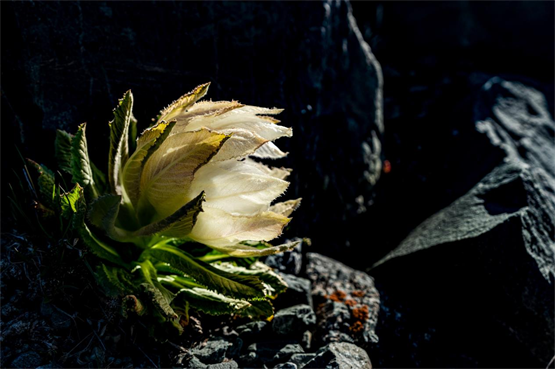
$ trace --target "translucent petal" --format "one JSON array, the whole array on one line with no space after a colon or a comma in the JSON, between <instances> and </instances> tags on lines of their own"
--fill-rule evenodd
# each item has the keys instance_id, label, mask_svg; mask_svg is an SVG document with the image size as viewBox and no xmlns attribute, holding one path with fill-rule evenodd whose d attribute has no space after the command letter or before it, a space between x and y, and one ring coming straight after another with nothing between
<instances>
[{"instance_id":1,"label":"translucent petal","mask_svg":"<svg viewBox=\"0 0 555 369\"><path fill-rule=\"evenodd\" d=\"M222 210L213 208L206 207L204 211L199 214L197 222L189 237L205 245L218 247L222 246L235 245L243 241L259 241L261 240L268 241L275 238L281 234L283 228L290 220L289 218L272 212L262 212L253 216L243 216L233 215Z\"/></svg>"},{"instance_id":2,"label":"translucent petal","mask_svg":"<svg viewBox=\"0 0 555 369\"><path fill-rule=\"evenodd\" d=\"M211 162L205 165L196 172L194 181L191 185L187 197L194 196L202 191L206 192L206 200L205 207L209 207L221 209L231 213L246 215L250 215L267 210L271 202L287 189L289 182L269 175L262 165L249 161L240 161L230 160L222 162Z\"/></svg>"}]
</instances>

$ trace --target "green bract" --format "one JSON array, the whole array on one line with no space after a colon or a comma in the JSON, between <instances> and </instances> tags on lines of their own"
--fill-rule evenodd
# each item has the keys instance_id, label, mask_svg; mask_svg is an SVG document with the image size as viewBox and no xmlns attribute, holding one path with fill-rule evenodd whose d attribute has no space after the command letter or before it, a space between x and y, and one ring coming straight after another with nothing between
<instances>
[{"instance_id":1,"label":"green bract","mask_svg":"<svg viewBox=\"0 0 555 369\"><path fill-rule=\"evenodd\" d=\"M206 94L209 84L204 84L179 99L162 111L155 124L136 137L136 121L132 115L133 95L128 90L114 111L114 118L110 123L110 144L107 177L89 159L85 124L81 124L75 136L58 130L56 141L56 155L60 170L71 175L74 189L62 194L56 189L53 173L43 166L33 164L39 171L39 185L49 207L60 211L90 248L102 261L97 270L98 280L108 293L124 296L125 313L133 312L150 316L179 328L187 321L189 308L212 314L235 314L257 318L270 318L274 312L269 300L287 288L283 280L255 258L289 250L295 247L296 243L273 246L267 243L281 234L283 227L290 221L288 217L299 204L300 199L271 204L287 189L289 169L271 168L250 158L278 158L286 155L272 142L278 138L292 135L291 129L281 126L271 117L282 110L242 105L235 101L227 102L198 101Z\"/></svg>"}]
</instances>

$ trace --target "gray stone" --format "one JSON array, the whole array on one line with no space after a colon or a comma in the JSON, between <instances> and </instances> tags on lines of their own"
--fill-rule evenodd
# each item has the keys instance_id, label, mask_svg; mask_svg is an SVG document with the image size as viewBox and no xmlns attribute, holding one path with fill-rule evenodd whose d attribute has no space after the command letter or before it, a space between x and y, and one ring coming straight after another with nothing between
<instances>
[{"instance_id":1,"label":"gray stone","mask_svg":"<svg viewBox=\"0 0 555 369\"><path fill-rule=\"evenodd\" d=\"M216 364L212 364L207 366L206 369L234 369L239 368L238 363L233 360L228 360L230 361L226 361Z\"/></svg>"},{"instance_id":2,"label":"gray stone","mask_svg":"<svg viewBox=\"0 0 555 369\"><path fill-rule=\"evenodd\" d=\"M239 335L240 338L245 341L249 341L253 339L262 335L264 331L268 324L268 322L264 321L254 321L237 327L235 330Z\"/></svg>"},{"instance_id":3,"label":"gray stone","mask_svg":"<svg viewBox=\"0 0 555 369\"><path fill-rule=\"evenodd\" d=\"M274 303L275 308L279 310L280 309L296 305L303 304L313 307L313 304L311 292L311 282L307 279L294 276L295 275L281 273L280 276L284 279L288 286L286 291L278 296Z\"/></svg>"},{"instance_id":4,"label":"gray stone","mask_svg":"<svg viewBox=\"0 0 555 369\"><path fill-rule=\"evenodd\" d=\"M294 363L300 368L304 367L304 365L313 359L316 355L315 353L305 353L301 354L296 354L292 355L288 362L290 362Z\"/></svg>"},{"instance_id":5,"label":"gray stone","mask_svg":"<svg viewBox=\"0 0 555 369\"><path fill-rule=\"evenodd\" d=\"M375 332L380 304L379 292L375 289L373 278L364 272L353 269L337 261L322 255L314 253L307 253L307 261L306 272L307 276L312 282L314 302L317 307L316 313L318 317L318 323L315 336L320 344L324 344L332 342L353 342L363 346L379 341Z\"/></svg>"},{"instance_id":6,"label":"gray stone","mask_svg":"<svg viewBox=\"0 0 555 369\"><path fill-rule=\"evenodd\" d=\"M243 355L241 355L239 363L241 367L261 367L267 364L272 364L273 360L277 353L281 351L285 346L292 344L292 342L284 341L273 341L269 342L262 342L254 343L248 346Z\"/></svg>"},{"instance_id":7,"label":"gray stone","mask_svg":"<svg viewBox=\"0 0 555 369\"><path fill-rule=\"evenodd\" d=\"M239 338L229 338L215 337L198 347L191 349L190 352L204 364L214 364L221 363L225 359L235 357L241 349L242 345L242 340Z\"/></svg>"},{"instance_id":8,"label":"gray stone","mask_svg":"<svg viewBox=\"0 0 555 369\"><path fill-rule=\"evenodd\" d=\"M292 355L297 354L304 353L304 351L302 347L298 344L289 344L285 346L272 358L272 363L281 363L289 360Z\"/></svg>"},{"instance_id":9,"label":"gray stone","mask_svg":"<svg viewBox=\"0 0 555 369\"><path fill-rule=\"evenodd\" d=\"M41 365L42 360L40 356L37 352L31 351L23 353L13 360L11 366L15 368L35 368Z\"/></svg>"},{"instance_id":10,"label":"gray stone","mask_svg":"<svg viewBox=\"0 0 555 369\"><path fill-rule=\"evenodd\" d=\"M337 343L336 342L321 348L317 351L316 356L302 368L350 369L371 369L372 365L369 357L365 350L353 344L344 342Z\"/></svg>"},{"instance_id":11,"label":"gray stone","mask_svg":"<svg viewBox=\"0 0 555 369\"><path fill-rule=\"evenodd\" d=\"M297 305L279 311L276 313L272 322L272 329L274 333L284 336L293 336L302 334L305 331L312 328L316 322L316 316L310 305Z\"/></svg>"},{"instance_id":12,"label":"gray stone","mask_svg":"<svg viewBox=\"0 0 555 369\"><path fill-rule=\"evenodd\" d=\"M273 367L276 369L297 369L298 367L295 363L287 362L285 363L277 364L277 365Z\"/></svg>"}]
</instances>

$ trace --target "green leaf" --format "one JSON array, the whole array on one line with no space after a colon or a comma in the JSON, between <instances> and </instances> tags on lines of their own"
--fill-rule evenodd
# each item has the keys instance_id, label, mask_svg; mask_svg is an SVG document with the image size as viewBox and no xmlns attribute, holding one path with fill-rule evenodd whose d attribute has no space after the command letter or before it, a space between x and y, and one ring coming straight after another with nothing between
<instances>
[{"instance_id":1,"label":"green leaf","mask_svg":"<svg viewBox=\"0 0 555 369\"><path fill-rule=\"evenodd\" d=\"M107 194L96 198L92 203L88 212L88 218L91 223L103 231L111 238L123 242L127 237L127 232L121 229L116 227L115 223L118 215L121 201L121 196L117 195Z\"/></svg>"},{"instance_id":2,"label":"green leaf","mask_svg":"<svg viewBox=\"0 0 555 369\"><path fill-rule=\"evenodd\" d=\"M154 246L143 253L160 261L168 263L173 267L178 269L207 287L229 296L241 298L250 297L263 297L264 286L258 277L254 276L243 276L231 273L214 267L195 258L189 254L175 247L161 244Z\"/></svg>"},{"instance_id":3,"label":"green leaf","mask_svg":"<svg viewBox=\"0 0 555 369\"><path fill-rule=\"evenodd\" d=\"M55 192L55 180L54 173L45 166L37 163L29 159L26 160L31 166L35 168L38 173L38 185L39 189L38 194L40 198L39 200L46 205L46 207L53 210L57 209L55 199L53 195Z\"/></svg>"},{"instance_id":4,"label":"green leaf","mask_svg":"<svg viewBox=\"0 0 555 369\"><path fill-rule=\"evenodd\" d=\"M109 183L114 194L122 195L121 182L121 173L129 155L129 128L132 116L133 96L130 90L124 94L123 98L119 100L119 104L114 110L114 119L109 123L110 127L110 144L108 170Z\"/></svg>"},{"instance_id":5,"label":"green leaf","mask_svg":"<svg viewBox=\"0 0 555 369\"><path fill-rule=\"evenodd\" d=\"M86 124L82 123L79 127L77 132L71 142L71 163L73 179L73 182L80 184L83 188L88 189L90 188L92 193L93 198L99 197L96 189L89 158L85 130L86 132Z\"/></svg>"},{"instance_id":6,"label":"green leaf","mask_svg":"<svg viewBox=\"0 0 555 369\"><path fill-rule=\"evenodd\" d=\"M57 161L59 169L68 174L72 174L72 143L73 135L70 134L62 130L57 130L56 134L55 145L55 157Z\"/></svg>"},{"instance_id":7,"label":"green leaf","mask_svg":"<svg viewBox=\"0 0 555 369\"><path fill-rule=\"evenodd\" d=\"M216 315L233 314L238 312L251 306L249 302L228 297L210 290L194 287L196 288L185 288L180 290L177 294L172 304L177 309L189 303L192 308L210 315Z\"/></svg>"},{"instance_id":8,"label":"green leaf","mask_svg":"<svg viewBox=\"0 0 555 369\"><path fill-rule=\"evenodd\" d=\"M137 135L137 126L138 122L134 115L132 114L130 119L129 136L129 152L133 152L136 148L137 142L136 143Z\"/></svg>"},{"instance_id":9,"label":"green leaf","mask_svg":"<svg viewBox=\"0 0 555 369\"><path fill-rule=\"evenodd\" d=\"M235 274L257 276L266 286L265 295L267 296L274 297L283 292L288 288L286 283L281 276L276 273L268 266L260 262L256 262L248 268L234 265L228 262L223 263L214 265L221 269Z\"/></svg>"},{"instance_id":10,"label":"green leaf","mask_svg":"<svg viewBox=\"0 0 555 369\"><path fill-rule=\"evenodd\" d=\"M178 319L178 316L170 305L175 296L172 292L167 289L158 281L157 272L156 270L150 261L147 260L137 264L137 266L134 270L134 272L139 271L143 282L140 286L143 288L143 292L150 298L150 301L153 305L163 317L169 320L174 320Z\"/></svg>"},{"instance_id":11,"label":"green leaf","mask_svg":"<svg viewBox=\"0 0 555 369\"><path fill-rule=\"evenodd\" d=\"M90 163L96 188L100 193L104 193L107 189L107 185L106 176L91 160Z\"/></svg>"},{"instance_id":12,"label":"green leaf","mask_svg":"<svg viewBox=\"0 0 555 369\"><path fill-rule=\"evenodd\" d=\"M275 246L265 242L257 242L253 244L249 244L245 242L239 244L227 246L216 246L210 245L211 248L220 252L231 256L240 258L257 257L267 256L292 250L301 242L299 241L292 241L287 243ZM261 246L265 246L265 248L258 248Z\"/></svg>"},{"instance_id":13,"label":"green leaf","mask_svg":"<svg viewBox=\"0 0 555 369\"><path fill-rule=\"evenodd\" d=\"M196 87L193 91L192 91L184 95L160 112L157 122L170 121L181 113L185 111L200 99L205 96L209 89L210 83L206 83Z\"/></svg>"},{"instance_id":14,"label":"green leaf","mask_svg":"<svg viewBox=\"0 0 555 369\"><path fill-rule=\"evenodd\" d=\"M263 299L258 299L254 300L249 300L250 306L238 312L238 316L247 317L254 320L258 320L262 319L271 320L274 314L274 309L270 301Z\"/></svg>"},{"instance_id":15,"label":"green leaf","mask_svg":"<svg viewBox=\"0 0 555 369\"><path fill-rule=\"evenodd\" d=\"M168 123L160 123L144 131L138 139L136 150L126 163L123 170L122 181L126 192L132 204L136 207L140 193L140 179L145 163L155 150L157 150L161 144L167 137L175 124L175 121Z\"/></svg>"},{"instance_id":16,"label":"green leaf","mask_svg":"<svg viewBox=\"0 0 555 369\"><path fill-rule=\"evenodd\" d=\"M126 268L130 267L121 259L121 257L118 252L112 247L103 242L91 232L85 223L86 203L83 192L83 190L79 185L79 199L76 204L77 212L73 214L72 227L79 235L83 241L96 256Z\"/></svg>"},{"instance_id":17,"label":"green leaf","mask_svg":"<svg viewBox=\"0 0 555 369\"><path fill-rule=\"evenodd\" d=\"M100 264L97 268L96 276L98 284L103 288L107 295L112 296L118 296L132 294L136 292L135 284L133 282L133 276L127 271L119 267L104 265L106 264Z\"/></svg>"},{"instance_id":18,"label":"green leaf","mask_svg":"<svg viewBox=\"0 0 555 369\"><path fill-rule=\"evenodd\" d=\"M64 218L70 218L73 214L77 213L79 204L78 203L82 194L82 189L77 183L72 190L66 193L60 194L60 201L61 213Z\"/></svg>"}]
</instances>

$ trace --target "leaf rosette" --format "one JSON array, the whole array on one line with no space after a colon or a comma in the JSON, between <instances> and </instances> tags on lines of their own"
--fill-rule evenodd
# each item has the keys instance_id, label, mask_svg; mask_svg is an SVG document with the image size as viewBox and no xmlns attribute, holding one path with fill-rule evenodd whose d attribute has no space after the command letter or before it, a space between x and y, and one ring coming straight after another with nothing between
<instances>
[{"instance_id":1,"label":"leaf rosette","mask_svg":"<svg viewBox=\"0 0 555 369\"><path fill-rule=\"evenodd\" d=\"M103 174L89 159L85 124L81 125L74 136L59 130L56 141L56 156L61 170L70 174L76 187L61 202L64 214L71 214L74 228L94 253L103 260L97 271L98 280L108 293L125 296L127 311L143 315L147 312L161 322L168 322L179 329L187 320L189 307L212 315L232 313L259 318L272 317L273 309L268 299L285 289L285 282L270 269L255 261L259 257L290 250L296 246L295 241L272 247L268 242L280 236L292 213L299 205L300 199L275 202L287 190L289 169L269 167L259 160L281 158L287 155L273 143L280 137L292 137L292 131L273 117L283 110L244 105L234 101L200 101L208 91L209 84L203 84L180 98L160 112L155 124L136 137L137 123L132 113L133 96L129 90L119 102L110 125L110 144L107 176ZM54 186L53 174L45 168L37 167L49 186ZM52 194L53 190L47 186L45 193Z\"/></svg>"}]
</instances>

